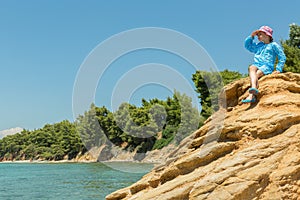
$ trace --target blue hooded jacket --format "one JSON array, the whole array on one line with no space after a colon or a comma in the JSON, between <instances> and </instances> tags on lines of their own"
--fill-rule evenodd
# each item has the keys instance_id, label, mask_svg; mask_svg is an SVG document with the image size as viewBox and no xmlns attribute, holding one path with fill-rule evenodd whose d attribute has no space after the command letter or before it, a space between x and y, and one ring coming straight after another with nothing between
<instances>
[{"instance_id":1,"label":"blue hooded jacket","mask_svg":"<svg viewBox=\"0 0 300 200\"><path fill-rule=\"evenodd\" d=\"M268 44L262 43L264 42L255 43L254 41L254 37L250 36L245 39L245 48L250 51L250 52L255 53L253 65L257 66L260 70L262 70L264 74L269 74L273 72L274 70L274 66L276 59L277 56L278 58L278 62L276 66L276 70L280 72L282 72L286 58L282 48L276 42L272 42Z\"/></svg>"}]
</instances>

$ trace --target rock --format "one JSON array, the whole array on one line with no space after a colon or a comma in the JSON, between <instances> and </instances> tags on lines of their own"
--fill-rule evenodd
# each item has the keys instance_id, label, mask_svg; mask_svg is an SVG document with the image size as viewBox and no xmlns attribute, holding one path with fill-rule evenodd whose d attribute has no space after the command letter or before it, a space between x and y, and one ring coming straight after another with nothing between
<instances>
[{"instance_id":1,"label":"rock","mask_svg":"<svg viewBox=\"0 0 300 200\"><path fill-rule=\"evenodd\" d=\"M121 199L129 199L133 200L142 199L159 199L163 200L172 199L222 199L226 200L243 199L297 199L300 194L300 94L300 75L293 73L263 76L259 81L260 91L257 104L243 104L239 102L248 95L249 78L239 80L226 86L223 91L226 98L220 99L220 110L212 115L201 128L180 144L178 148L168 155L165 163L156 167L135 184L117 191L107 196L106 199L112 200Z\"/></svg>"},{"instance_id":2,"label":"rock","mask_svg":"<svg viewBox=\"0 0 300 200\"><path fill-rule=\"evenodd\" d=\"M79 154L75 160L76 161L80 162L85 161L95 162L100 161L100 162L105 161L114 161L119 162L121 161L128 162L132 161L133 162L152 163L159 164L166 162L166 159L170 157L170 158L174 155L179 153L185 149L186 148L182 148L181 151L178 151L178 148L171 144L159 150L147 151L149 152L143 153L137 153L137 149L131 152L132 151L125 150L121 147L104 144L99 147L94 147L92 148L87 152L83 155Z\"/></svg>"}]
</instances>

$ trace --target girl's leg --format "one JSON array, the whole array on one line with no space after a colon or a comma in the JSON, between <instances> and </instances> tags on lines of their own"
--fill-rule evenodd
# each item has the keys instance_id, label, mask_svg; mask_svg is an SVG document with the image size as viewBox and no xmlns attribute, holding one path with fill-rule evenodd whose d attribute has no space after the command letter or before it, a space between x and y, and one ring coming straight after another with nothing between
<instances>
[{"instance_id":1,"label":"girl's leg","mask_svg":"<svg viewBox=\"0 0 300 200\"><path fill-rule=\"evenodd\" d=\"M258 79L262 77L263 75L264 77L264 73L260 70L257 70L257 77ZM258 80L257 82L257 89L258 87Z\"/></svg>"},{"instance_id":2,"label":"girl's leg","mask_svg":"<svg viewBox=\"0 0 300 200\"><path fill-rule=\"evenodd\" d=\"M252 88L256 88L257 90L258 86L258 79L264 75L262 71L257 68L257 67L253 65L252 64L249 68L250 85ZM249 100L253 99L254 96L255 95L250 93L248 97L245 99L251 99Z\"/></svg>"},{"instance_id":3,"label":"girl's leg","mask_svg":"<svg viewBox=\"0 0 300 200\"><path fill-rule=\"evenodd\" d=\"M249 68L250 85L251 87L256 88L258 87L258 71L261 71L255 66L251 65Z\"/></svg>"}]
</instances>

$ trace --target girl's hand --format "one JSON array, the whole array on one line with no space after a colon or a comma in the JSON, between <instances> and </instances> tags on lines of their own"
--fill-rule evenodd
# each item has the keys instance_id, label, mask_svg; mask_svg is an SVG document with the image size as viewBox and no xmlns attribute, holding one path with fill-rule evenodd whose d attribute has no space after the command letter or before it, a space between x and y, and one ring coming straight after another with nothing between
<instances>
[{"instance_id":1,"label":"girl's hand","mask_svg":"<svg viewBox=\"0 0 300 200\"><path fill-rule=\"evenodd\" d=\"M257 29L255 32L254 30L251 34L252 37L255 37L259 31Z\"/></svg>"},{"instance_id":2,"label":"girl's hand","mask_svg":"<svg viewBox=\"0 0 300 200\"><path fill-rule=\"evenodd\" d=\"M275 70L275 71L272 72L272 74L279 74L280 72Z\"/></svg>"}]
</instances>

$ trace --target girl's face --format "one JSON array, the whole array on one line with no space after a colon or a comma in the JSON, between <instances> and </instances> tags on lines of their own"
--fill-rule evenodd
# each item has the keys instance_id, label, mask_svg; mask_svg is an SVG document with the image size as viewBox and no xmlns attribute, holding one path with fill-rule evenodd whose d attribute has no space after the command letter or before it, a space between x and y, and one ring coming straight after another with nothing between
<instances>
[{"instance_id":1,"label":"girl's face","mask_svg":"<svg viewBox=\"0 0 300 200\"><path fill-rule=\"evenodd\" d=\"M266 44L270 43L270 37L263 32L261 31L257 33L258 40Z\"/></svg>"}]
</instances>

